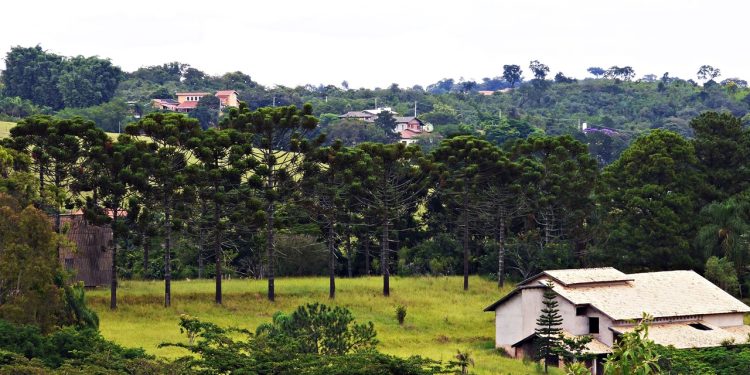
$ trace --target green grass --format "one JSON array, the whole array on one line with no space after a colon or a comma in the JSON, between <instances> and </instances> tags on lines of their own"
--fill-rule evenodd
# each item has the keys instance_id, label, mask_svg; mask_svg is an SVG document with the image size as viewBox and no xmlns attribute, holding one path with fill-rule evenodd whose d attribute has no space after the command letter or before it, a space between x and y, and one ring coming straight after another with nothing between
<instances>
[{"instance_id":1,"label":"green grass","mask_svg":"<svg viewBox=\"0 0 750 375\"><path fill-rule=\"evenodd\" d=\"M0 139L7 138L10 134L10 129L15 126L15 123L11 122L6 122L0 121Z\"/></svg>"},{"instance_id":2,"label":"green grass","mask_svg":"<svg viewBox=\"0 0 750 375\"><path fill-rule=\"evenodd\" d=\"M126 346L143 348L149 353L169 358L175 358L187 354L182 348L156 348L160 342L186 342L177 325L179 314L187 314L222 325L253 329L261 323L269 322L276 311L291 311L299 305L311 302L319 302L348 307L359 321L372 321L378 333L379 348L384 352L400 356L420 355L443 361L451 360L458 349L471 352L477 364L471 371L476 374L532 374L537 372L535 365L504 357L494 350L494 314L481 311L511 289L498 290L493 282L472 277L470 290L463 293L461 277L434 277L392 278L391 298L381 297L382 279L375 277L337 280L337 297L334 303L327 298L328 282L327 278L285 278L277 281L277 301L272 303L265 299L266 280L231 280L224 283L224 306L216 306L213 302L214 283L210 280L173 281L173 301L171 309L163 308L163 281L125 281L120 284L118 310L113 312L108 309L109 292L104 288L87 293L89 303L99 315L101 333L107 338ZM394 314L396 305L407 306L407 316L403 326L399 325Z\"/></svg>"},{"instance_id":3,"label":"green grass","mask_svg":"<svg viewBox=\"0 0 750 375\"><path fill-rule=\"evenodd\" d=\"M10 134L10 129L16 125L16 123L12 122L6 122L0 121L0 139L7 138ZM116 140L119 135L118 133L111 133L107 132L106 134L111 138Z\"/></svg>"}]
</instances>

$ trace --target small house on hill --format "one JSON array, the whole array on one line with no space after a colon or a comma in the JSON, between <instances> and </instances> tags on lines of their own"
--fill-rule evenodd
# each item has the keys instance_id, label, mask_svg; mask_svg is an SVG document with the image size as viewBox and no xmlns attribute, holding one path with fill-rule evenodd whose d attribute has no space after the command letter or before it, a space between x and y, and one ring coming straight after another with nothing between
<instances>
[{"instance_id":1,"label":"small house on hill","mask_svg":"<svg viewBox=\"0 0 750 375\"><path fill-rule=\"evenodd\" d=\"M67 215L62 215L61 222L66 231L66 236L72 247L66 246L60 249L60 261L65 270L72 273L74 281L83 283L87 287L92 287L108 285L111 281L112 253L113 238L112 229L108 226L98 226L88 223L80 213Z\"/></svg>"},{"instance_id":2,"label":"small house on hill","mask_svg":"<svg viewBox=\"0 0 750 375\"><path fill-rule=\"evenodd\" d=\"M672 345L677 348L698 348L719 346L726 342L743 343L747 341L750 327L743 324L743 315L750 311L749 307L693 271L673 271L627 274L613 268L601 268L554 270L545 271L519 283L513 291L489 306L484 311L495 312L496 337L495 341L496 347L505 349L512 357L521 358L533 356L536 322L543 306L543 293L548 281L552 282L563 321L562 328L564 335L574 336L591 335L593 339L587 348L589 353L594 354L598 357L590 366L593 374L602 374L602 361L622 333L631 332L644 313L650 314L654 319L649 330L649 338L659 345Z\"/></svg>"},{"instance_id":3,"label":"small house on hill","mask_svg":"<svg viewBox=\"0 0 750 375\"><path fill-rule=\"evenodd\" d=\"M163 110L187 113L197 108L199 102L201 98L212 94L208 92L179 92L175 94L177 96L177 100L171 99L152 99L152 107L156 109ZM233 90L220 90L215 93L215 97L219 98L221 108L228 107L239 107L239 99L237 91Z\"/></svg>"}]
</instances>

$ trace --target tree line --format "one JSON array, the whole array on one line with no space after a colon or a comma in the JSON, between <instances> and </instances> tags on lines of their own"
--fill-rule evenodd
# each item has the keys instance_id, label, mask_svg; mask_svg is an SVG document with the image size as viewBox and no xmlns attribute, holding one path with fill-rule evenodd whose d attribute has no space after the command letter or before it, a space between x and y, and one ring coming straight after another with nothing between
<instances>
[{"instance_id":1,"label":"tree line","mask_svg":"<svg viewBox=\"0 0 750 375\"><path fill-rule=\"evenodd\" d=\"M2 149L6 159L1 186L24 203L32 203L50 213L56 231L61 232L60 215L69 208L80 207L89 221L114 227L111 306L116 309L118 277L163 278L165 285L165 307L171 304L171 277L215 277L215 303L222 303L222 280L231 275L268 279L268 300L276 299L276 272L286 275L327 273L330 278L330 297L334 299L336 276L381 274L384 296L390 295L390 274L463 274L465 290L471 273L492 275L501 287L507 276L525 278L542 269L601 265L614 266L626 272L677 269L705 270L737 293L746 292L749 218L747 210L748 131L730 114L704 113L690 121L697 137L691 141L673 132L657 129L636 139L612 164L601 170L585 144L570 136L537 136L507 141L501 147L474 135L459 135L446 139L428 153L417 145L364 143L349 148L336 140L327 145L311 106L264 107L253 111L244 103L224 116L218 127L202 130L197 120L178 113L154 113L129 126L117 140L111 139L90 121L37 115L22 120L11 132Z\"/></svg>"}]
</instances>

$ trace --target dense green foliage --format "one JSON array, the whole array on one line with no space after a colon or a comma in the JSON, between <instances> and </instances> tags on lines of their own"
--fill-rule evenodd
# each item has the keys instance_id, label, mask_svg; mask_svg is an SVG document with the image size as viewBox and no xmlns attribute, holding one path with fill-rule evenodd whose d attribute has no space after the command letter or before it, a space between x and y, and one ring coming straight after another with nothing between
<instances>
[{"instance_id":1,"label":"dense green foliage","mask_svg":"<svg viewBox=\"0 0 750 375\"><path fill-rule=\"evenodd\" d=\"M253 336L250 331L233 328L224 328L187 316L181 316L180 328L188 337L188 344L164 344L184 348L198 356L187 361L200 374L229 373L258 374L430 374L446 372L440 363L414 356L404 360L375 351L376 334L372 323L357 324L349 310L341 307L330 308L317 303L298 307L292 314L278 313L274 315L273 323L260 325Z\"/></svg>"}]
</instances>

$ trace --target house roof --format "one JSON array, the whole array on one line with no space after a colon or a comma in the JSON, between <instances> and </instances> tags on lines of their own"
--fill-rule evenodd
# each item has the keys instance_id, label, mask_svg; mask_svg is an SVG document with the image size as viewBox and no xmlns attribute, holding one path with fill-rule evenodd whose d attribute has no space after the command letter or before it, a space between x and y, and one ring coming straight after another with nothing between
<instances>
[{"instance_id":1,"label":"house roof","mask_svg":"<svg viewBox=\"0 0 750 375\"><path fill-rule=\"evenodd\" d=\"M153 99L153 101L164 105L173 105L175 106L179 104L179 102L173 99Z\"/></svg>"},{"instance_id":2,"label":"house roof","mask_svg":"<svg viewBox=\"0 0 750 375\"><path fill-rule=\"evenodd\" d=\"M367 118L376 117L373 114L361 111L350 111L346 113L338 116L340 118L353 118L351 117L358 118Z\"/></svg>"},{"instance_id":3,"label":"house roof","mask_svg":"<svg viewBox=\"0 0 750 375\"><path fill-rule=\"evenodd\" d=\"M655 324L649 325L648 338L657 344L664 345L672 345L676 348L680 349L710 347L720 346L727 342L733 342L739 344L746 342L750 333L750 326L745 325L723 328L703 322L694 321L690 322ZM611 327L610 330L620 334L633 331L636 327L631 325L623 327ZM693 327L691 324L699 323L703 329Z\"/></svg>"},{"instance_id":4,"label":"house roof","mask_svg":"<svg viewBox=\"0 0 750 375\"><path fill-rule=\"evenodd\" d=\"M551 270L545 271L521 282L519 285L522 285L530 283L542 276L547 276L551 278L555 281L565 286L606 283L619 283L629 281L633 281L633 278L612 267L602 267L600 268L572 269Z\"/></svg>"},{"instance_id":5,"label":"house roof","mask_svg":"<svg viewBox=\"0 0 750 375\"><path fill-rule=\"evenodd\" d=\"M615 320L632 320L641 318L644 312L657 318L743 312L750 312L750 307L730 295L693 271L666 271L625 275L614 269L598 269L591 269L546 271L519 284L521 288L537 285L544 286L547 280L551 280L558 295L576 305L589 305ZM508 299L503 298L486 308L485 311L493 311Z\"/></svg>"},{"instance_id":6,"label":"house roof","mask_svg":"<svg viewBox=\"0 0 750 375\"><path fill-rule=\"evenodd\" d=\"M419 130L409 129L408 128L403 130L400 133L400 137L403 139L410 139L416 136L422 135L422 131Z\"/></svg>"},{"instance_id":7,"label":"house roof","mask_svg":"<svg viewBox=\"0 0 750 375\"><path fill-rule=\"evenodd\" d=\"M179 92L175 94L178 96L203 96L210 95L210 93L204 92Z\"/></svg>"},{"instance_id":8,"label":"house roof","mask_svg":"<svg viewBox=\"0 0 750 375\"><path fill-rule=\"evenodd\" d=\"M611 349L607 345L596 339L592 337L592 340L586 345L583 352L593 354L604 354L611 353ZM534 339L537 335L535 332L530 335L525 337L519 341L511 345L513 347L518 347ZM572 338L579 337L567 331L563 330L562 335L567 338Z\"/></svg>"},{"instance_id":9,"label":"house roof","mask_svg":"<svg viewBox=\"0 0 750 375\"><path fill-rule=\"evenodd\" d=\"M394 117L397 123L407 123L413 120L417 120L421 125L422 123L422 121L416 117L412 116L407 116L405 117Z\"/></svg>"},{"instance_id":10,"label":"house roof","mask_svg":"<svg viewBox=\"0 0 750 375\"><path fill-rule=\"evenodd\" d=\"M233 94L237 94L238 93L234 90L218 90L215 95L218 97L223 96L229 96Z\"/></svg>"},{"instance_id":11,"label":"house roof","mask_svg":"<svg viewBox=\"0 0 750 375\"><path fill-rule=\"evenodd\" d=\"M198 103L197 101L185 101L177 106L177 109L193 109L197 107Z\"/></svg>"}]
</instances>

